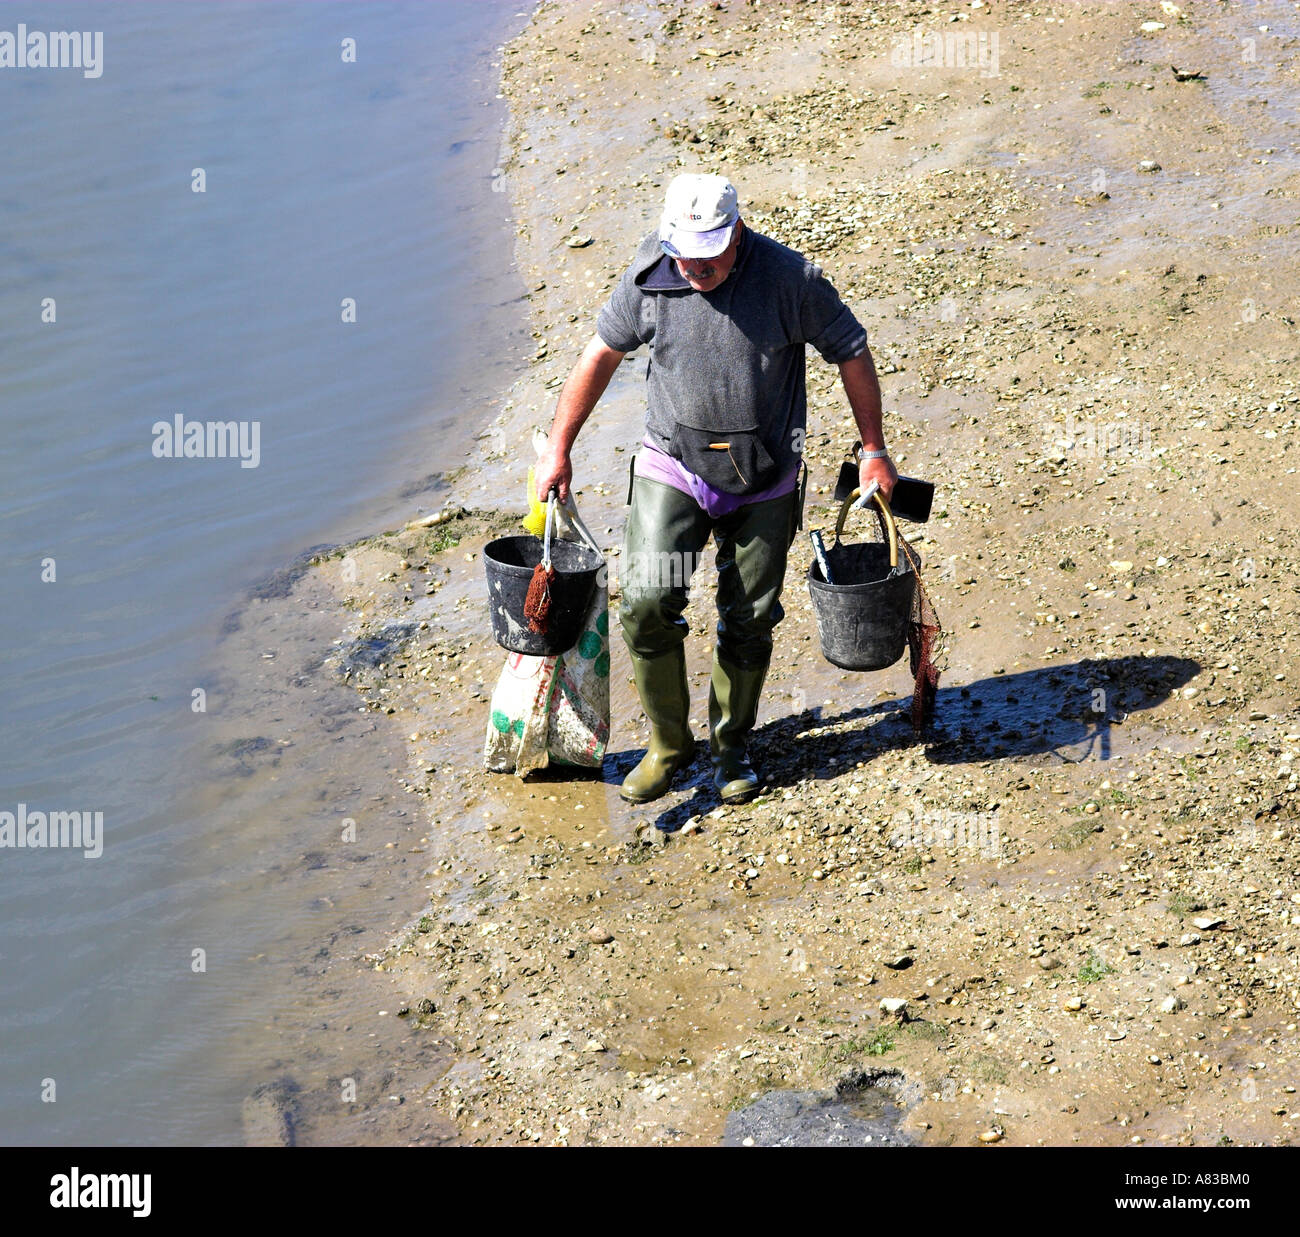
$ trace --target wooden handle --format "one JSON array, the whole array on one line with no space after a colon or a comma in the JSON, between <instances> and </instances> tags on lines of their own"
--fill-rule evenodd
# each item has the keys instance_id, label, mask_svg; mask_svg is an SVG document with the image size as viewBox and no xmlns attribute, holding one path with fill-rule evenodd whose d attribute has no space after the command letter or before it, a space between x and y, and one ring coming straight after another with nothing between
<instances>
[{"instance_id":1,"label":"wooden handle","mask_svg":"<svg viewBox=\"0 0 1300 1237\"><path fill-rule=\"evenodd\" d=\"M891 569L897 568L898 562L898 540L897 527L887 499L878 489L872 497L877 505L877 515L889 545L890 563ZM848 513L852 506L861 495L861 489L856 487L843 503L838 518L835 533L837 544L841 537Z\"/></svg>"}]
</instances>

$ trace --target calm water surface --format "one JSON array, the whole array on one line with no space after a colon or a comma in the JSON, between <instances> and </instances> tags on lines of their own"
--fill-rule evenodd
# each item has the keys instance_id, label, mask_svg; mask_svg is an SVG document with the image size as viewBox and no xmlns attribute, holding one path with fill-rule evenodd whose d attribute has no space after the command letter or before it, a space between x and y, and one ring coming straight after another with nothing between
<instances>
[{"instance_id":1,"label":"calm water surface","mask_svg":"<svg viewBox=\"0 0 1300 1237\"><path fill-rule=\"evenodd\" d=\"M275 808L256 780L214 794L193 755L213 717L191 709L227 617L250 587L309 546L367 533L438 502L431 476L457 462L524 344L504 196L489 191L505 110L496 98L498 47L524 23L518 2L448 0L415 4L140 4L0 6L0 29L103 30L103 76L89 81L77 70L0 70L0 620L0 810L103 812L103 852L0 849L0 1141L232 1141L240 1135L226 1063L260 997L255 969L191 983L192 923L217 927L213 956L248 957L284 932L285 908L264 882L225 887L223 871L275 864L278 822L266 813L295 810L283 786ZM257 467L229 458L157 458L153 425L176 418L258 424ZM356 63L341 60L342 40L356 40ZM355 323L342 322L344 298L355 301ZM41 321L48 297L57 320Z\"/></svg>"}]
</instances>

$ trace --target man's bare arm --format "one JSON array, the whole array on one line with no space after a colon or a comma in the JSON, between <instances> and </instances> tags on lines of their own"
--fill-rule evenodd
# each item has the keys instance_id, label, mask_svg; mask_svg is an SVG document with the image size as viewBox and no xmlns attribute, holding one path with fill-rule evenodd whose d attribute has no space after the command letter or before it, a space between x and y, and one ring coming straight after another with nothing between
<instances>
[{"instance_id":1,"label":"man's bare arm","mask_svg":"<svg viewBox=\"0 0 1300 1237\"><path fill-rule=\"evenodd\" d=\"M561 500L567 499L572 475L570 452L580 430L606 389L625 353L610 348L595 334L584 350L561 389L553 422L545 448L539 457L535 472L538 498L544 502L551 487L557 487Z\"/></svg>"},{"instance_id":2,"label":"man's bare arm","mask_svg":"<svg viewBox=\"0 0 1300 1237\"><path fill-rule=\"evenodd\" d=\"M865 452L885 449L882 420L882 401L880 388L870 350L865 348L860 354L839 366L842 380ZM860 486L864 488L874 480L887 500L891 496L898 474L891 460L887 457L862 461L859 470Z\"/></svg>"}]
</instances>

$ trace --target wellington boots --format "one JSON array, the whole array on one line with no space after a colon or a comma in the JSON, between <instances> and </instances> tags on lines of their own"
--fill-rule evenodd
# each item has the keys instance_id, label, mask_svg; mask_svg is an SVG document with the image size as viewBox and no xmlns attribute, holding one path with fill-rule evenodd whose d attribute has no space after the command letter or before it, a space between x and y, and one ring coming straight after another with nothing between
<instances>
[{"instance_id":1,"label":"wellington boots","mask_svg":"<svg viewBox=\"0 0 1300 1237\"><path fill-rule=\"evenodd\" d=\"M745 670L733 665L715 651L709 702L710 740L714 784L725 803L742 803L754 797L762 786L761 779L751 765L746 752L746 741L756 721L758 705L768 666Z\"/></svg>"},{"instance_id":2,"label":"wellington boots","mask_svg":"<svg viewBox=\"0 0 1300 1237\"><path fill-rule=\"evenodd\" d=\"M669 652L652 658L643 658L629 651L639 698L650 725L650 742L644 757L625 779L620 790L621 797L629 802L644 803L659 798L667 792L677 771L689 765L694 757L695 745L689 724L689 696L684 649L680 645Z\"/></svg>"}]
</instances>

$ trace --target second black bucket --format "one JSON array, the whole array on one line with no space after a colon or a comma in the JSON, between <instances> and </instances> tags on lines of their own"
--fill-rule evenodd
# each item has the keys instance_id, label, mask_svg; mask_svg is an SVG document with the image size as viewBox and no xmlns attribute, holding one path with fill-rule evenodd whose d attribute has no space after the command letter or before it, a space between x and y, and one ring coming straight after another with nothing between
<instances>
[{"instance_id":1,"label":"second black bucket","mask_svg":"<svg viewBox=\"0 0 1300 1237\"><path fill-rule=\"evenodd\" d=\"M886 542L842 543L839 538L849 508L859 495L856 491L843 503L834 544L825 551L833 583L827 582L816 559L809 568L808 583L824 657L834 665L847 671L882 670L900 660L905 649L916 587L916 575L906 554L899 560L896 529L887 503L876 495Z\"/></svg>"}]
</instances>

